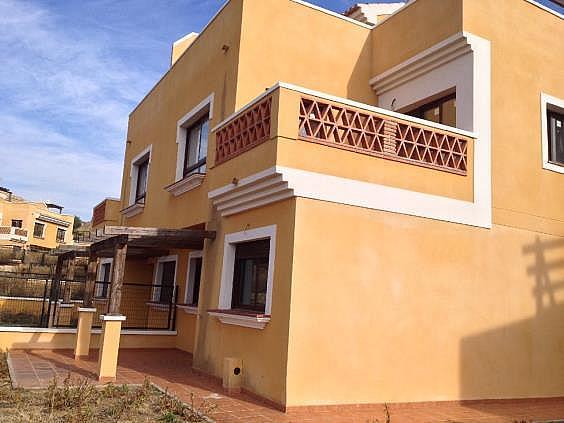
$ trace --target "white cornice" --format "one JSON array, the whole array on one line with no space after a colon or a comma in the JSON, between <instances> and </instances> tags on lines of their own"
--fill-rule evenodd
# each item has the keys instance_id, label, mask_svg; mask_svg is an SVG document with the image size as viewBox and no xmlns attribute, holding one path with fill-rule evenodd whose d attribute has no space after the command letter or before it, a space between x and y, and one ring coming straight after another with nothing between
<instances>
[{"instance_id":1,"label":"white cornice","mask_svg":"<svg viewBox=\"0 0 564 423\"><path fill-rule=\"evenodd\" d=\"M184 178L172 184L165 187L165 190L169 192L176 197L184 193L194 189L201 185L205 177L205 174L195 173Z\"/></svg>"},{"instance_id":2,"label":"white cornice","mask_svg":"<svg viewBox=\"0 0 564 423\"><path fill-rule=\"evenodd\" d=\"M465 34L461 32L454 35L426 50L370 79L369 83L379 96L380 95L417 77L430 71L472 51L470 43L467 40Z\"/></svg>"},{"instance_id":3,"label":"white cornice","mask_svg":"<svg viewBox=\"0 0 564 423\"><path fill-rule=\"evenodd\" d=\"M132 205L122 210L121 209L121 214L125 216L126 218L130 218L135 216L143 212L144 208L144 204L136 203Z\"/></svg>"}]
</instances>

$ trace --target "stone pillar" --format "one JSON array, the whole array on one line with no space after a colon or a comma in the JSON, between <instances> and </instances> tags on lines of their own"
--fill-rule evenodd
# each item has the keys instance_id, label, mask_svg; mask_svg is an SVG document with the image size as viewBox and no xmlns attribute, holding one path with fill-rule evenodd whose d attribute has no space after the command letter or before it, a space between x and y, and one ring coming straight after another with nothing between
<instances>
[{"instance_id":1,"label":"stone pillar","mask_svg":"<svg viewBox=\"0 0 564 423\"><path fill-rule=\"evenodd\" d=\"M121 327L123 321L125 321L126 317L121 315L103 315L99 317L102 321L102 330L100 340L99 354L98 361L97 373L99 381L104 383L114 381L116 380Z\"/></svg>"},{"instance_id":2,"label":"stone pillar","mask_svg":"<svg viewBox=\"0 0 564 423\"><path fill-rule=\"evenodd\" d=\"M89 353L91 336L93 318L97 308L88 308L78 307L78 322L76 339L74 353L75 360L79 360L88 357Z\"/></svg>"}]
</instances>

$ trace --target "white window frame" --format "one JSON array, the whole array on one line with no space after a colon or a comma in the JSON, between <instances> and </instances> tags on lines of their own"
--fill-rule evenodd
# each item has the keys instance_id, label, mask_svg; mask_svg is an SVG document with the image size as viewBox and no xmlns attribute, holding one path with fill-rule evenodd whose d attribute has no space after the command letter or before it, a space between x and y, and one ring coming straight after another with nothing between
<instances>
[{"instance_id":1,"label":"white window frame","mask_svg":"<svg viewBox=\"0 0 564 423\"><path fill-rule=\"evenodd\" d=\"M550 151L548 136L548 125L547 112L550 110L555 110L564 114L564 100L541 92L541 129L542 151L542 167L544 169L564 174L564 166L549 161Z\"/></svg>"},{"instance_id":2,"label":"white window frame","mask_svg":"<svg viewBox=\"0 0 564 423\"><path fill-rule=\"evenodd\" d=\"M213 116L214 93L211 93L208 97L203 100L180 119L177 122L177 134L176 138L177 148L177 159L176 166L175 183L184 179L183 171L184 169L184 163L187 135L187 131L193 123L197 121L205 115L204 109L208 109L208 118L211 123Z\"/></svg>"},{"instance_id":3,"label":"white window frame","mask_svg":"<svg viewBox=\"0 0 564 423\"><path fill-rule=\"evenodd\" d=\"M188 261L186 277L186 286L184 298L184 304L187 305L192 304L194 295L193 289L195 284L194 273L194 268L192 263L193 259L202 258L202 267L203 265L203 251L199 250L190 252L188 256ZM201 286L201 276L200 278L200 288Z\"/></svg>"},{"instance_id":4,"label":"white window frame","mask_svg":"<svg viewBox=\"0 0 564 423\"><path fill-rule=\"evenodd\" d=\"M35 221L34 222L33 237L37 239L45 239L46 224L41 222L38 222L37 220ZM42 232L41 236L36 236L35 233L35 225L38 225L36 224L42 225Z\"/></svg>"},{"instance_id":5,"label":"white window frame","mask_svg":"<svg viewBox=\"0 0 564 423\"><path fill-rule=\"evenodd\" d=\"M96 277L96 282L101 282L102 273L101 275L103 265L110 264L110 277L109 282L111 283L112 278L113 266L113 258L102 258L99 260L98 267ZM96 284L95 292L95 296L98 299L107 299L110 291L110 287L108 287L107 294L105 297L101 297L103 289L100 284Z\"/></svg>"},{"instance_id":6,"label":"white window frame","mask_svg":"<svg viewBox=\"0 0 564 423\"><path fill-rule=\"evenodd\" d=\"M244 242L268 239L270 240L267 280L267 288L265 310L264 315L271 315L273 282L276 252L276 237L277 225L266 226L225 235L220 293L218 306L219 310L230 310L232 301L234 269L235 261L236 245Z\"/></svg>"},{"instance_id":7,"label":"white window frame","mask_svg":"<svg viewBox=\"0 0 564 423\"><path fill-rule=\"evenodd\" d=\"M177 286L178 260L178 255L168 255L159 257L156 262L154 267L153 280L153 287L152 291L151 298L153 302L158 302L160 295L161 291L160 287L156 287L155 285L160 284L159 282L162 275L162 269L161 264L167 262L175 262L175 270L173 282L173 288Z\"/></svg>"},{"instance_id":8,"label":"white window frame","mask_svg":"<svg viewBox=\"0 0 564 423\"><path fill-rule=\"evenodd\" d=\"M152 156L152 144L151 144L133 158L131 162L130 173L130 184L129 201L128 205L132 206L136 204L135 199L136 195L136 191L139 169L138 165L145 160L142 160L148 155L147 182L148 186L149 179Z\"/></svg>"}]
</instances>

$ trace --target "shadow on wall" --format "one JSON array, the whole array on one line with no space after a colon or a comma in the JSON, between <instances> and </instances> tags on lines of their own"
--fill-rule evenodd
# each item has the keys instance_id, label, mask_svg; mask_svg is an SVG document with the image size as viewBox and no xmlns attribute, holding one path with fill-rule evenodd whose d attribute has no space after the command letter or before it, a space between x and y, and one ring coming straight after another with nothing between
<instances>
[{"instance_id":1,"label":"shadow on wall","mask_svg":"<svg viewBox=\"0 0 564 423\"><path fill-rule=\"evenodd\" d=\"M532 317L463 338L460 347L460 394L462 399L488 398L549 397L564 396L564 302L558 303L557 299L564 297L564 239L542 240L537 236L533 243L523 246L522 251L530 264L525 270L527 278L534 282L531 292L536 305L536 314ZM502 303L509 307L523 307L529 301L525 299L522 303ZM479 404L468 403L468 407L479 408ZM500 269L499 277L504 278L503 269Z\"/></svg>"}]
</instances>

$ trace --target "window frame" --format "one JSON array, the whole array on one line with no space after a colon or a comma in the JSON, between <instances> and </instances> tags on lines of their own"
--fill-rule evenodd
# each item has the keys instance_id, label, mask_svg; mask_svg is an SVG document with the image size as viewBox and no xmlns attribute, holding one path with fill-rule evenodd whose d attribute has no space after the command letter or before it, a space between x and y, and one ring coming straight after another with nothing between
<instances>
[{"instance_id":1,"label":"window frame","mask_svg":"<svg viewBox=\"0 0 564 423\"><path fill-rule=\"evenodd\" d=\"M147 194L148 171L149 161L149 157L146 157L143 161L136 165L137 167L137 173L138 173L136 181L135 192L135 203L145 203L146 194ZM141 188L141 179L140 177L142 168L145 168L145 179L142 194L140 194Z\"/></svg>"},{"instance_id":2,"label":"window frame","mask_svg":"<svg viewBox=\"0 0 564 423\"><path fill-rule=\"evenodd\" d=\"M11 219L11 227L20 228L24 227L23 226L23 220L21 219ZM19 226L14 224L14 222L19 222Z\"/></svg>"},{"instance_id":3,"label":"window frame","mask_svg":"<svg viewBox=\"0 0 564 423\"><path fill-rule=\"evenodd\" d=\"M41 239L45 239L45 234L46 224L44 223L39 222L35 221L34 223L33 236L34 238ZM42 232L40 236L38 235L36 235L36 229L37 225L41 225L42 229Z\"/></svg>"},{"instance_id":4,"label":"window frame","mask_svg":"<svg viewBox=\"0 0 564 423\"><path fill-rule=\"evenodd\" d=\"M257 240L247 241L235 244L234 276L233 277L233 288L231 302L231 306L232 310L239 310L253 312L260 314L265 313L266 299L265 300L264 308L258 304L256 300L257 284L258 280L254 279L253 281L255 285L250 288L255 290L255 298L254 304L243 304L241 300L241 296L243 288L243 283L244 277L241 271L241 265L243 261L251 260L254 262L266 262L268 269L269 253L265 256L254 254L250 254L246 257L239 257L239 250L243 245L267 241L269 243L269 239ZM268 251L270 246L269 244Z\"/></svg>"},{"instance_id":5,"label":"window frame","mask_svg":"<svg viewBox=\"0 0 564 423\"><path fill-rule=\"evenodd\" d=\"M205 174L207 171L207 153L209 138L209 114L205 114L188 127L186 129L186 138L184 152L184 157L182 170L183 174L183 179L195 174ZM202 129L205 123L207 128L206 152L204 157L188 167L187 168L187 163L189 160L189 139L193 131L197 128L199 130L197 154L198 159L200 156L202 144ZM206 170L204 172L198 170L204 166L206 166Z\"/></svg>"},{"instance_id":6,"label":"window frame","mask_svg":"<svg viewBox=\"0 0 564 423\"><path fill-rule=\"evenodd\" d=\"M109 284L105 285L96 284L95 292L94 295L94 299L108 299L109 297L110 289L112 280L113 264L113 258L103 258L99 260L96 278L96 282L104 282L102 278L102 270L105 266L109 264L109 276L108 280ZM104 294L104 285L106 287L106 291Z\"/></svg>"},{"instance_id":7,"label":"window frame","mask_svg":"<svg viewBox=\"0 0 564 423\"><path fill-rule=\"evenodd\" d=\"M220 292L218 306L219 310L232 310L232 303L236 246L237 244L245 242L266 239L270 239L269 250L267 280L267 289L264 313L256 313L269 316L272 311L272 300L274 276L276 256L276 239L277 225L266 226L225 235Z\"/></svg>"},{"instance_id":8,"label":"window frame","mask_svg":"<svg viewBox=\"0 0 564 423\"><path fill-rule=\"evenodd\" d=\"M454 91L448 90L451 92L441 93L426 99L421 100L416 107L410 106L406 107L402 113L407 115L435 123L456 128L458 123L455 112L455 125L450 125L443 123L443 106L446 102L454 99L456 108L456 88ZM437 107L439 106L439 122L430 121L424 117L425 112Z\"/></svg>"},{"instance_id":9,"label":"window frame","mask_svg":"<svg viewBox=\"0 0 564 423\"><path fill-rule=\"evenodd\" d=\"M542 153L542 168L548 170L558 173L564 174L564 163L561 163L550 160L550 144L549 139L548 116L549 112L553 112L561 114L564 114L564 100L541 92L541 131Z\"/></svg>"},{"instance_id":10,"label":"window frame","mask_svg":"<svg viewBox=\"0 0 564 423\"><path fill-rule=\"evenodd\" d=\"M197 307L199 302L199 292L198 295L198 301L194 302L195 291L194 289L196 284L195 277L195 269L193 263L193 261L200 259L202 262L201 270L203 267L203 251L199 250L197 251L193 251L188 254L188 261L186 277L186 286L184 298L184 304L188 306ZM202 274L200 271L200 280L198 286L200 289L202 280Z\"/></svg>"},{"instance_id":11,"label":"window frame","mask_svg":"<svg viewBox=\"0 0 564 423\"><path fill-rule=\"evenodd\" d=\"M152 143L139 153L131 160L130 175L129 198L128 206L138 205L143 207L147 201L148 187L152 157ZM137 191L139 179L139 166L146 163L147 163L147 171L145 191L143 198L144 202L137 202Z\"/></svg>"},{"instance_id":12,"label":"window frame","mask_svg":"<svg viewBox=\"0 0 564 423\"><path fill-rule=\"evenodd\" d=\"M160 301L161 290L161 286L160 280L162 277L162 269L161 264L169 262L175 262L175 268L172 286L173 290L171 303L174 304L175 301L174 296L174 291L177 286L178 262L178 255L160 256L155 263L153 276L153 280L151 296L151 302L161 304L169 304Z\"/></svg>"},{"instance_id":13,"label":"window frame","mask_svg":"<svg viewBox=\"0 0 564 423\"><path fill-rule=\"evenodd\" d=\"M66 229L57 227L56 234L56 242L60 243L64 243L66 235ZM63 237L62 235L62 240L59 236L59 235L62 230Z\"/></svg>"},{"instance_id":14,"label":"window frame","mask_svg":"<svg viewBox=\"0 0 564 423\"><path fill-rule=\"evenodd\" d=\"M214 92L209 95L177 121L177 133L176 137L177 149L177 159L176 166L175 183L183 180L184 179L197 173L186 176L184 171L187 143L187 137L190 128L199 121L203 119L207 114L208 120L208 143L211 130L211 123L213 116ZM208 155L206 151L206 166Z\"/></svg>"}]
</instances>

